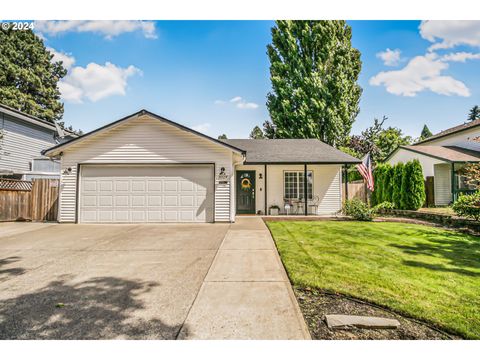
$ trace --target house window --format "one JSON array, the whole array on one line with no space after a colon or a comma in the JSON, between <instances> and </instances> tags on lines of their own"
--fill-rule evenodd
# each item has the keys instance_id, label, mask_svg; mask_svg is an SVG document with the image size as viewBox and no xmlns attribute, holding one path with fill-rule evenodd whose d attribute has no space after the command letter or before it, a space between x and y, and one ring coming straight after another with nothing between
<instances>
[{"instance_id":1,"label":"house window","mask_svg":"<svg viewBox=\"0 0 480 360\"><path fill-rule=\"evenodd\" d=\"M457 179L456 181L458 190L473 190L477 189L478 185L479 182L477 181L473 183L468 184L467 180L466 176L465 176L461 174L456 174Z\"/></svg>"},{"instance_id":2,"label":"house window","mask_svg":"<svg viewBox=\"0 0 480 360\"><path fill-rule=\"evenodd\" d=\"M304 198L304 171L284 171L284 198L290 200L299 200ZM313 179L313 172L308 170L307 175L307 193L308 199L312 199Z\"/></svg>"}]
</instances>

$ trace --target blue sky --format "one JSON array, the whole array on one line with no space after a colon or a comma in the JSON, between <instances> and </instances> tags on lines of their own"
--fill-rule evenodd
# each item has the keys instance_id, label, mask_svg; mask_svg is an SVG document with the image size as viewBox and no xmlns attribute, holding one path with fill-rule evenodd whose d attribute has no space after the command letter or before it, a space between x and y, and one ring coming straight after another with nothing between
<instances>
[{"instance_id":1,"label":"blue sky","mask_svg":"<svg viewBox=\"0 0 480 360\"><path fill-rule=\"evenodd\" d=\"M225 132L229 138L247 137L254 125L260 125L269 117L265 102L270 86L266 46L270 41L271 21L219 21L97 22L36 22L36 30L58 59L63 59L69 71L61 86L65 104L64 122L87 132L143 108L216 137ZM389 116L388 125L400 127L405 133L417 137L425 122L434 133L463 122L469 109L480 102L480 22L461 22L441 21L422 24L418 21L350 21L353 33L353 45L361 51L363 66L359 82L363 89L361 111L353 128L353 133L357 133L371 124L374 117Z\"/></svg>"}]
</instances>

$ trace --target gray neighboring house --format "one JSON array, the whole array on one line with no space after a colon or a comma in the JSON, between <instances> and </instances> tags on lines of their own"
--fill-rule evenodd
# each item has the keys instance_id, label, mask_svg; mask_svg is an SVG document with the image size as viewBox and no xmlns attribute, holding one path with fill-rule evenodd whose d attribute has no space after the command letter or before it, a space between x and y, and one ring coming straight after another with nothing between
<instances>
[{"instance_id":1,"label":"gray neighboring house","mask_svg":"<svg viewBox=\"0 0 480 360\"><path fill-rule=\"evenodd\" d=\"M52 160L42 155L41 150L72 139L78 136L73 133L60 129L54 124L30 115L24 113L10 107L0 104L0 178L10 178L15 179L30 180L34 178L60 178L60 165L59 161Z\"/></svg>"}]
</instances>

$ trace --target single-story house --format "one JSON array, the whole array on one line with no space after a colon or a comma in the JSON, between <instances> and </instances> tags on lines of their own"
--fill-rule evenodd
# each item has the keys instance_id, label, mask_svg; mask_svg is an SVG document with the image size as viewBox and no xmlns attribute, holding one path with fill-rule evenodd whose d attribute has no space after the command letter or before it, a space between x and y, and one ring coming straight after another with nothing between
<instances>
[{"instance_id":1,"label":"single-story house","mask_svg":"<svg viewBox=\"0 0 480 360\"><path fill-rule=\"evenodd\" d=\"M339 211L342 205L342 168L360 161L318 140L313 139L261 140L218 140L142 109L138 112L79 137L45 150L44 155L61 162L61 181L58 218L60 222L98 223L169 222L234 222L236 214L267 214L272 207L278 206L281 213L318 214L333 214Z\"/></svg>"},{"instance_id":2,"label":"single-story house","mask_svg":"<svg viewBox=\"0 0 480 360\"><path fill-rule=\"evenodd\" d=\"M2 104L0 104L0 178L9 178L26 180L30 180L34 178L59 178L60 174L60 163L41 155L41 151L47 147L75 138L77 135L67 130L61 129L58 125L27 114Z\"/></svg>"},{"instance_id":3,"label":"single-story house","mask_svg":"<svg viewBox=\"0 0 480 360\"><path fill-rule=\"evenodd\" d=\"M480 118L445 130L428 138L409 146L400 146L386 158L386 162L393 165L402 162L404 163L414 159L418 159L422 166L424 176L427 181L433 181L434 195L434 204L438 206L447 205L455 201L459 193L466 193L474 191L474 188L466 183L464 177L459 171L468 163L476 163L480 162Z\"/></svg>"}]
</instances>

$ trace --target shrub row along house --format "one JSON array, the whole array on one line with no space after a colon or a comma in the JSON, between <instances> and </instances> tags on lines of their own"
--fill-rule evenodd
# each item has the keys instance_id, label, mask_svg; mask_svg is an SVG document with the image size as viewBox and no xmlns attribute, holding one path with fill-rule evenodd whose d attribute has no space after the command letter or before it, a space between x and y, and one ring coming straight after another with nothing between
<instances>
[{"instance_id":1,"label":"shrub row along house","mask_svg":"<svg viewBox=\"0 0 480 360\"><path fill-rule=\"evenodd\" d=\"M422 166L424 178L434 182L434 204L438 206L447 205L453 202L458 198L458 194L463 193L473 192L474 188L466 182L464 177L459 170L469 163L476 163L480 162L480 119L478 119L467 123L450 128L410 146L400 146L391 154L387 157L386 162L394 165L400 162L405 163L417 158Z\"/></svg>"},{"instance_id":2,"label":"shrub row along house","mask_svg":"<svg viewBox=\"0 0 480 360\"><path fill-rule=\"evenodd\" d=\"M315 139L261 140L217 140L145 110L133 114L79 137L45 150L43 154L61 163L61 182L59 212L59 222L101 223L118 222L207 222L234 221L236 214L267 214L271 207L277 206L282 210L303 215L312 214L334 214L342 208L342 171L348 164L358 164L359 160Z\"/></svg>"}]
</instances>

